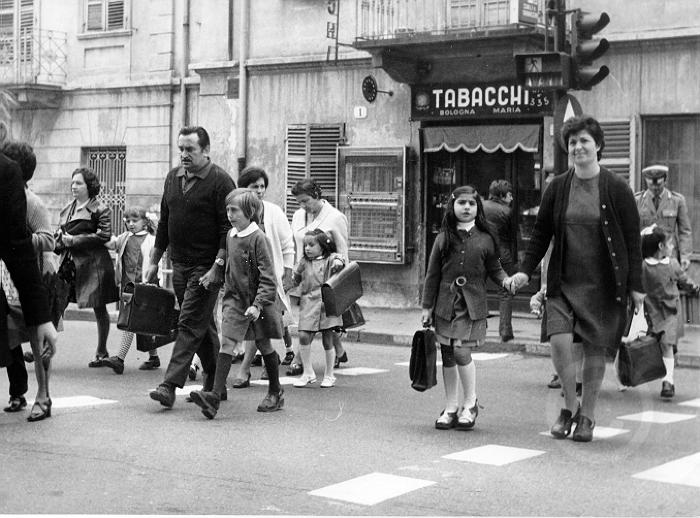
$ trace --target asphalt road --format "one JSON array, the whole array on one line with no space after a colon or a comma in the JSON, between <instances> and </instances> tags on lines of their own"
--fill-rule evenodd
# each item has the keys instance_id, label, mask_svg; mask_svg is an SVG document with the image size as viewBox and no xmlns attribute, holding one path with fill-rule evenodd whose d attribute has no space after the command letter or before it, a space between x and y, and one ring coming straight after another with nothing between
<instances>
[{"instance_id":1,"label":"asphalt road","mask_svg":"<svg viewBox=\"0 0 700 518\"><path fill-rule=\"evenodd\" d=\"M545 433L557 416L562 400L558 391L546 388L552 370L549 359L510 353L477 359L479 401L483 406L474 431L436 431L433 424L443 405L442 383L423 394L410 389L407 365L410 350L404 347L351 344L348 348L350 362L339 371L337 386L331 389L286 387L285 410L265 415L255 411L266 390L261 384L230 392L216 419L210 422L180 395L172 411L151 400L146 393L160 382L165 368L149 372L136 370L147 355L132 349L121 377L106 369L88 369L96 331L93 322L67 322L52 375L53 417L43 422L26 423L27 412L0 415L1 454L0 513L380 515L695 516L700 512L700 384L697 370L681 369L676 372L677 397L670 403L658 399L659 381L620 393L609 368L595 421L600 435L587 445L552 438ZM313 352L317 374L322 374L322 348L315 342ZM116 354L120 333L113 328L109 350ZM652 422L622 418L640 413ZM2 374L0 393L7 394L8 383ZM162 348L162 359L169 358L171 346ZM35 387L30 366L30 397ZM374 369L378 372L351 370L359 368ZM253 368L254 380L261 368Z\"/></svg>"}]
</instances>

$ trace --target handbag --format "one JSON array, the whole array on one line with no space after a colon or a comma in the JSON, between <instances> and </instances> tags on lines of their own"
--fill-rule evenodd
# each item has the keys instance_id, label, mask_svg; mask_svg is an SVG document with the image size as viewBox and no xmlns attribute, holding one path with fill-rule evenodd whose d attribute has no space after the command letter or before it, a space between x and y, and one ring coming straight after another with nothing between
<instances>
[{"instance_id":1,"label":"handbag","mask_svg":"<svg viewBox=\"0 0 700 518\"><path fill-rule=\"evenodd\" d=\"M322 286L322 298L327 316L340 316L363 294L359 264L356 262L349 262L342 270L329 278Z\"/></svg>"},{"instance_id":2,"label":"handbag","mask_svg":"<svg viewBox=\"0 0 700 518\"><path fill-rule=\"evenodd\" d=\"M660 339L664 332L656 333L649 332L645 335L641 335L629 342L622 342L619 348L615 362L618 379L623 385L632 387L662 378L666 375L666 369L663 362L663 357L660 343Z\"/></svg>"},{"instance_id":3,"label":"handbag","mask_svg":"<svg viewBox=\"0 0 700 518\"><path fill-rule=\"evenodd\" d=\"M411 382L411 387L415 390L422 392L431 388L437 384L437 377L436 360L437 356L436 337L434 332L427 328L415 332L412 339L411 354L409 364L409 374Z\"/></svg>"},{"instance_id":4,"label":"handbag","mask_svg":"<svg viewBox=\"0 0 700 518\"><path fill-rule=\"evenodd\" d=\"M136 334L136 340L137 350L143 352L147 352L168 344L176 340L178 333L177 326L166 336Z\"/></svg>"},{"instance_id":5,"label":"handbag","mask_svg":"<svg viewBox=\"0 0 700 518\"><path fill-rule=\"evenodd\" d=\"M117 323L119 329L139 334L165 336L169 336L177 326L178 313L175 309L175 295L170 291L155 285L129 282L124 287L121 298L121 303Z\"/></svg>"},{"instance_id":6,"label":"handbag","mask_svg":"<svg viewBox=\"0 0 700 518\"><path fill-rule=\"evenodd\" d=\"M349 329L362 326L366 323L363 314L359 305L355 301L343 312L342 317L343 325L341 326L345 329Z\"/></svg>"}]
</instances>

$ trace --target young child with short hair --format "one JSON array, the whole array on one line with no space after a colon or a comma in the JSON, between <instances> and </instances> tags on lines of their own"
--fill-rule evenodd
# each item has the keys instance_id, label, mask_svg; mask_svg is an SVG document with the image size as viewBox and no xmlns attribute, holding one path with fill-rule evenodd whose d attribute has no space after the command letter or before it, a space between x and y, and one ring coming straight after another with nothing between
<instances>
[{"instance_id":1,"label":"young child with short hair","mask_svg":"<svg viewBox=\"0 0 700 518\"><path fill-rule=\"evenodd\" d=\"M282 320L281 309L277 296L276 279L271 251L266 237L257 224L262 207L262 203L254 192L248 189L237 188L228 194L225 201L228 219L232 225L226 240L227 253L222 311L222 343L216 366L213 391L194 391L190 393L191 400L198 405L207 418L213 419L218 411L222 394L226 392L226 381L232 365L234 352L243 340L254 340L260 352L269 377L268 393L256 409L260 412L270 412L280 410L284 403L283 391L279 381L279 357L271 344L271 338L282 338Z\"/></svg>"},{"instance_id":2,"label":"young child with short hair","mask_svg":"<svg viewBox=\"0 0 700 518\"><path fill-rule=\"evenodd\" d=\"M679 327L680 301L679 286L698 292L700 287L690 279L673 254L673 239L660 227L653 225L642 230L642 255L643 259L642 282L646 295L644 302L644 312L650 331L656 333L664 332L660 338L663 355L663 361L666 368L666 375L662 381L661 398L670 399L675 395L673 351L679 337Z\"/></svg>"},{"instance_id":3,"label":"young child with short hair","mask_svg":"<svg viewBox=\"0 0 700 518\"><path fill-rule=\"evenodd\" d=\"M138 283L146 282L144 275L147 268L151 250L155 242L155 226L143 207L135 206L125 210L123 218L128 230L107 242L105 246L116 251L117 255L115 274L116 283L122 293L127 283L131 282ZM114 356L102 359L102 366L110 367L117 374L123 374L124 368L124 361L133 341L135 334L129 331L123 331L119 352ZM141 364L139 370L151 370L160 367L160 361L156 348L149 352L149 359Z\"/></svg>"},{"instance_id":4,"label":"young child with short hair","mask_svg":"<svg viewBox=\"0 0 700 518\"><path fill-rule=\"evenodd\" d=\"M317 381L311 360L310 346L316 333L320 331L325 355L325 367L323 379L320 385L323 389L333 387L336 381L334 376L335 350L333 344L333 331L342 325L342 317L327 315L323 303L321 289L323 284L331 276L344 268L345 264L344 257L337 253L335 244L328 234L317 228L306 233L304 237L304 255L293 275L294 286L301 285L299 319L298 329L303 372L300 378L294 383L294 387L305 387Z\"/></svg>"}]
</instances>

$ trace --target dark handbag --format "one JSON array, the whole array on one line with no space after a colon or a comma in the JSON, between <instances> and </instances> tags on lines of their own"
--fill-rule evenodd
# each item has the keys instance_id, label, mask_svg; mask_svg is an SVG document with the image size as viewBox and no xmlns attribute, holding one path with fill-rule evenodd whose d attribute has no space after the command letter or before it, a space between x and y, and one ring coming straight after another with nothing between
<instances>
[{"instance_id":1,"label":"dark handbag","mask_svg":"<svg viewBox=\"0 0 700 518\"><path fill-rule=\"evenodd\" d=\"M327 316L341 316L352 304L363 295L359 264L355 262L350 262L339 272L328 279L322 286L322 298Z\"/></svg>"},{"instance_id":2,"label":"dark handbag","mask_svg":"<svg viewBox=\"0 0 700 518\"><path fill-rule=\"evenodd\" d=\"M362 312L360 307L357 303L353 302L348 309L345 310L342 315L342 319L343 323L342 327L345 329L349 329L362 326L366 323Z\"/></svg>"},{"instance_id":3,"label":"dark handbag","mask_svg":"<svg viewBox=\"0 0 700 518\"><path fill-rule=\"evenodd\" d=\"M175 341L178 334L177 321L176 319L173 330L166 336L136 334L136 340L137 350L143 352L147 352L168 344ZM179 311L175 312L179 315Z\"/></svg>"},{"instance_id":4,"label":"dark handbag","mask_svg":"<svg viewBox=\"0 0 700 518\"><path fill-rule=\"evenodd\" d=\"M409 374L411 381L411 387L417 391L422 392L431 388L437 384L437 372L436 365L437 355L436 338L435 333L428 328L417 331L414 335L412 340L411 353L409 365Z\"/></svg>"},{"instance_id":5,"label":"dark handbag","mask_svg":"<svg viewBox=\"0 0 700 518\"><path fill-rule=\"evenodd\" d=\"M177 323L177 313L175 309L175 295L170 291L155 285L129 282L125 285L121 298L121 303L117 323L119 329L139 334L165 336L169 336Z\"/></svg>"},{"instance_id":6,"label":"dark handbag","mask_svg":"<svg viewBox=\"0 0 700 518\"><path fill-rule=\"evenodd\" d=\"M663 357L660 343L661 333L650 333L641 336L629 342L621 344L617 354L616 368L619 380L624 385L633 387L645 383L662 378L666 375L666 369L663 362Z\"/></svg>"}]
</instances>

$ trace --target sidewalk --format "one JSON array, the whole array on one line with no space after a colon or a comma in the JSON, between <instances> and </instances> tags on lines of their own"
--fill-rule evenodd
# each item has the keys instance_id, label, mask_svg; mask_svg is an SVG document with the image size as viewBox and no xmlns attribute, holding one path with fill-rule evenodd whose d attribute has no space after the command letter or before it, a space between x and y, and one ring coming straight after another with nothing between
<instances>
[{"instance_id":1,"label":"sidewalk","mask_svg":"<svg viewBox=\"0 0 700 518\"><path fill-rule=\"evenodd\" d=\"M412 337L416 330L421 329L421 308L396 309L363 307L362 309L366 322L364 326L349 330L343 341L350 342L358 342L383 345L411 346ZM540 321L530 314L514 312L512 322L515 338L507 343L502 343L498 334L498 314L492 312L488 320L488 328L486 342L481 350L487 352L520 352L528 354L549 356L549 343L540 343ZM700 368L700 325L685 325L685 337L680 340L678 346L679 352L677 360L679 367ZM66 320L94 320L92 309L79 309L71 303L65 313ZM117 311L110 311L111 322L116 322ZM296 327L291 327L292 334L296 334Z\"/></svg>"}]
</instances>

